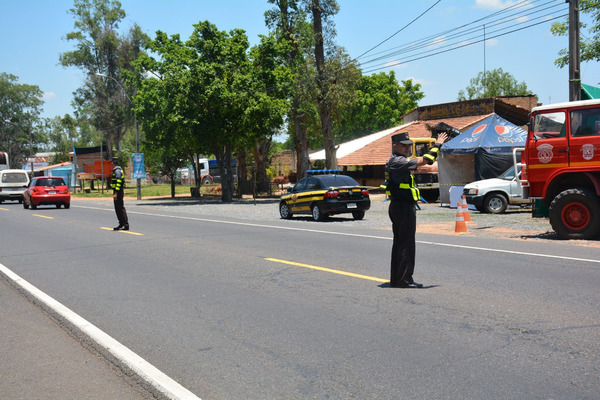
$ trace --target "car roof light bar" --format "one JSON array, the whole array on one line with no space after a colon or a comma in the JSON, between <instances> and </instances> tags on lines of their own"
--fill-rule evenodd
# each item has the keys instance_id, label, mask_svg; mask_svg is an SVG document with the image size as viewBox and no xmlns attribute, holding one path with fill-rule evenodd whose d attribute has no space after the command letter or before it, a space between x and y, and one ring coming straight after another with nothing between
<instances>
[{"instance_id":1,"label":"car roof light bar","mask_svg":"<svg viewBox=\"0 0 600 400\"><path fill-rule=\"evenodd\" d=\"M338 174L342 171L339 169L321 169L319 170L308 170L305 172L309 175L313 175L332 174Z\"/></svg>"}]
</instances>

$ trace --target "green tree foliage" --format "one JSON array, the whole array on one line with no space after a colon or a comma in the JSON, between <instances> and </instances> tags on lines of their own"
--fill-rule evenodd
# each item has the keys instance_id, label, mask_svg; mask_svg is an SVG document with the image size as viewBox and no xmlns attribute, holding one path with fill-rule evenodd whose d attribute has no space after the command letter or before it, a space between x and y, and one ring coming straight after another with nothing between
<instances>
[{"instance_id":1,"label":"green tree foliage","mask_svg":"<svg viewBox=\"0 0 600 400\"><path fill-rule=\"evenodd\" d=\"M470 80L470 85L465 90L460 90L458 94L458 101L470 100L480 98L503 96L511 96L528 95L532 94L524 82L519 83L511 74L502 70L502 68L498 68L485 73L481 72L474 78Z\"/></svg>"},{"instance_id":2,"label":"green tree foliage","mask_svg":"<svg viewBox=\"0 0 600 400\"><path fill-rule=\"evenodd\" d=\"M580 43L581 61L600 61L600 0L580 0L579 4L580 12L588 15L591 19L592 23L589 27L584 23L580 23L580 31L587 28L588 34L581 34ZM556 36L568 36L568 16L566 21L553 23L550 31ZM555 60L555 64L561 68L566 67L569 63L569 53L567 48L559 50L559 58Z\"/></svg>"},{"instance_id":3,"label":"green tree foliage","mask_svg":"<svg viewBox=\"0 0 600 400\"><path fill-rule=\"evenodd\" d=\"M30 151L35 153L37 149L37 144L45 141L40 127L42 123L40 116L43 107L42 92L38 86L18 83L18 77L5 73L0 73L0 150L8 153L11 166L18 168L30 156Z\"/></svg>"},{"instance_id":4,"label":"green tree foliage","mask_svg":"<svg viewBox=\"0 0 600 400\"><path fill-rule=\"evenodd\" d=\"M279 68L277 42L269 38L263 38L260 45L250 52L248 39L242 30L220 31L208 21L197 23L188 41L182 42L178 35L169 36L159 31L155 39L149 42L148 47L152 56L141 57L137 67L154 73L158 78L141 80L136 101L136 111L143 121L149 143L180 146L191 160L201 154L213 154L217 160L222 181L222 201L232 201L234 187L232 161L235 149L253 148L273 134L282 122L286 98L277 88L284 86L281 81L289 79L284 68ZM199 183L198 168L195 168L196 182Z\"/></svg>"},{"instance_id":5,"label":"green tree foliage","mask_svg":"<svg viewBox=\"0 0 600 400\"><path fill-rule=\"evenodd\" d=\"M117 32L120 21L127 15L121 8L121 3L116 0L74 0L74 7L68 11L75 19L74 30L66 35L66 40L75 43L75 49L61 54L60 61L63 66L78 68L87 74L85 85L77 90L73 102L81 117L87 116L95 128L103 132L108 148L107 158L111 156L113 144L120 152L120 142L127 129L132 128L134 124L132 99L135 93L133 85L128 85L123 71L133 71L132 62L140 56L142 47L147 38L135 24L124 37ZM97 76L98 73L106 76Z\"/></svg>"},{"instance_id":6,"label":"green tree foliage","mask_svg":"<svg viewBox=\"0 0 600 400\"><path fill-rule=\"evenodd\" d=\"M361 76L354 100L340 115L340 121L336 130L336 137L338 141L345 141L357 138L375 132L390 128L401 124L403 115L418 106L418 101L424 97L420 84L413 84L412 80L402 81L400 85L393 70L389 74L384 72L367 76Z\"/></svg>"}]
</instances>

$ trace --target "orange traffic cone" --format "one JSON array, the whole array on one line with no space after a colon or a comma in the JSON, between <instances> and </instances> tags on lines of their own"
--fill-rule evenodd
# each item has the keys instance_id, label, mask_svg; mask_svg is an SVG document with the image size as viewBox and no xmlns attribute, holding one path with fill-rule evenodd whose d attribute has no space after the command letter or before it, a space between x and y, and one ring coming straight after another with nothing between
<instances>
[{"instance_id":1,"label":"orange traffic cone","mask_svg":"<svg viewBox=\"0 0 600 400\"><path fill-rule=\"evenodd\" d=\"M457 211L455 227L455 233L468 233L462 209L461 203L457 203Z\"/></svg>"},{"instance_id":2,"label":"orange traffic cone","mask_svg":"<svg viewBox=\"0 0 600 400\"><path fill-rule=\"evenodd\" d=\"M463 195L461 200L462 206L463 215L465 222L471 222L470 213L469 215L467 200L466 202L466 197Z\"/></svg>"}]
</instances>

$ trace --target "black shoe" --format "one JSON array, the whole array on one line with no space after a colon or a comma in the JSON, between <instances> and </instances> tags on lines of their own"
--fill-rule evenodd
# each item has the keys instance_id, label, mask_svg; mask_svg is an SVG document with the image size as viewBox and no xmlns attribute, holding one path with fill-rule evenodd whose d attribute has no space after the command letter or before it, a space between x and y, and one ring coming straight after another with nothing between
<instances>
[{"instance_id":1,"label":"black shoe","mask_svg":"<svg viewBox=\"0 0 600 400\"><path fill-rule=\"evenodd\" d=\"M113 228L113 230L121 230L125 228L121 225L118 226Z\"/></svg>"},{"instance_id":2,"label":"black shoe","mask_svg":"<svg viewBox=\"0 0 600 400\"><path fill-rule=\"evenodd\" d=\"M122 228L124 229L122 230L129 231L129 226L128 225Z\"/></svg>"},{"instance_id":3,"label":"black shoe","mask_svg":"<svg viewBox=\"0 0 600 400\"><path fill-rule=\"evenodd\" d=\"M422 284L414 282L414 281L411 282L407 281L403 281L397 284L391 284L392 287L399 288L422 288L423 286Z\"/></svg>"}]
</instances>

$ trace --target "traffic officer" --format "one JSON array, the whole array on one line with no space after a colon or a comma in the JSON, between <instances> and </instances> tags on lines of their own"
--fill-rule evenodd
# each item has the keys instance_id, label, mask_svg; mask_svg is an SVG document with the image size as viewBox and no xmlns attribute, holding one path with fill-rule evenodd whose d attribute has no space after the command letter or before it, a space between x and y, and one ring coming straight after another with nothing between
<instances>
[{"instance_id":1,"label":"traffic officer","mask_svg":"<svg viewBox=\"0 0 600 400\"><path fill-rule=\"evenodd\" d=\"M119 225L113 229L115 230L129 230L128 218L124 204L124 193L125 179L123 171L119 164L119 160L116 156L111 159L114 166L112 171L111 182L110 186L113 190L113 199L115 211L118 219Z\"/></svg>"},{"instance_id":2,"label":"traffic officer","mask_svg":"<svg viewBox=\"0 0 600 400\"><path fill-rule=\"evenodd\" d=\"M425 164L433 164L436 160L440 148L448 136L444 133L439 134L433 147L421 158L410 158L412 151L413 142L409 139L408 132L392 135L392 154L386 164L385 170L387 175L386 192L390 200L388 212L392 224L393 234L393 242L391 258L391 274L390 283L391 287L412 288L422 288L423 285L414 281L413 276L415 261L416 206L417 202L420 198L419 190L415 187L414 177L410 172Z\"/></svg>"}]
</instances>

